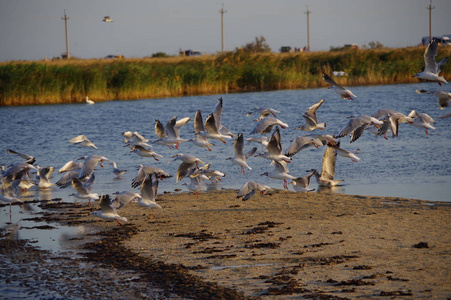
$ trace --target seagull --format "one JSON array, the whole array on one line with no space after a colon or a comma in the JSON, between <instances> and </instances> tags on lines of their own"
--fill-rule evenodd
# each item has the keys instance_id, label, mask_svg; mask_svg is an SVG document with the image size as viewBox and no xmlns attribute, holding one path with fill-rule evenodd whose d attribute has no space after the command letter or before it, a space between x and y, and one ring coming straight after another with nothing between
<instances>
[{"instance_id":1,"label":"seagull","mask_svg":"<svg viewBox=\"0 0 451 300\"><path fill-rule=\"evenodd\" d=\"M357 98L357 96L353 94L350 90L345 88L342 86L338 84L331 78L327 75L328 74L323 73L322 77L325 82L332 85L329 88L334 90L337 94L339 94L342 99L354 100L353 99L352 97Z\"/></svg>"},{"instance_id":2,"label":"seagull","mask_svg":"<svg viewBox=\"0 0 451 300\"><path fill-rule=\"evenodd\" d=\"M225 173L222 172L217 170L211 169L210 168L210 164L205 164L205 165L201 167L198 169L194 169L193 173L192 173L188 176L192 177L201 176L203 179L213 181L217 181L221 180L220 177L226 177Z\"/></svg>"},{"instance_id":3,"label":"seagull","mask_svg":"<svg viewBox=\"0 0 451 300\"><path fill-rule=\"evenodd\" d=\"M323 142L319 139L308 135L305 136L299 136L295 138L292 142L290 146L285 153L286 157L291 157L298 153L299 152L308 148L313 145L316 148L320 148L318 147L323 146Z\"/></svg>"},{"instance_id":4,"label":"seagull","mask_svg":"<svg viewBox=\"0 0 451 300\"><path fill-rule=\"evenodd\" d=\"M270 187L253 181L247 181L241 188L238 193L237 197L238 199L242 197L242 201L244 201L248 200L253 196L254 196L257 191L262 195L267 191L272 189Z\"/></svg>"},{"instance_id":5,"label":"seagull","mask_svg":"<svg viewBox=\"0 0 451 300\"><path fill-rule=\"evenodd\" d=\"M23 203L23 201L16 196L12 189L8 189L8 190L1 189L0 196L0 201L2 201L8 203L9 203L10 211L10 215L12 212L11 205L14 203L18 202L19 203Z\"/></svg>"},{"instance_id":6,"label":"seagull","mask_svg":"<svg viewBox=\"0 0 451 300\"><path fill-rule=\"evenodd\" d=\"M145 147L152 147L151 145L147 143L149 140L145 138L140 134L136 131L135 132L127 131L125 132L123 132L124 140L125 144L131 148L133 148L133 146L137 145Z\"/></svg>"},{"instance_id":7,"label":"seagull","mask_svg":"<svg viewBox=\"0 0 451 300\"><path fill-rule=\"evenodd\" d=\"M228 134L224 134L220 131L216 121L214 113L211 113L207 118L204 125L206 131L200 131L199 134L206 138L213 139L217 139L224 143L226 143L227 142L223 139L231 139L232 137Z\"/></svg>"},{"instance_id":8,"label":"seagull","mask_svg":"<svg viewBox=\"0 0 451 300\"><path fill-rule=\"evenodd\" d=\"M191 117L186 117L181 119L177 122L177 116L173 116L167 123L164 127L159 120L155 120L155 131L159 139L153 142L154 143L162 145L166 145L172 149L173 147L174 144L177 150L180 144L180 143L188 141L181 138L180 135L180 128L188 123Z\"/></svg>"},{"instance_id":9,"label":"seagull","mask_svg":"<svg viewBox=\"0 0 451 300\"><path fill-rule=\"evenodd\" d=\"M260 114L260 117L254 120L255 121L260 121L266 117L270 115L277 117L276 113L280 113L281 112L271 108L253 107L250 111L246 113L246 116L250 116L251 114L256 113Z\"/></svg>"},{"instance_id":10,"label":"seagull","mask_svg":"<svg viewBox=\"0 0 451 300\"><path fill-rule=\"evenodd\" d=\"M49 178L54 171L56 169L53 167L43 167L45 168L40 168L38 171L38 177L39 181L38 186L40 188L48 188L54 185L54 183L51 183Z\"/></svg>"},{"instance_id":11,"label":"seagull","mask_svg":"<svg viewBox=\"0 0 451 300\"><path fill-rule=\"evenodd\" d=\"M226 160L230 160L233 164L240 166L242 175L246 175L245 174L244 168L249 168L247 169L252 170L252 168L247 164L246 160L253 155L254 155L257 150L257 146L253 148L245 154L243 152L244 143L243 134L239 133L234 143L235 156L226 158Z\"/></svg>"},{"instance_id":12,"label":"seagull","mask_svg":"<svg viewBox=\"0 0 451 300\"><path fill-rule=\"evenodd\" d=\"M419 94L421 94L425 93L434 95L439 101L439 105L440 109L445 109L443 108L448 107L451 101L451 93L446 91L434 90L429 91L422 89L421 90L417 89L416 88L416 92Z\"/></svg>"},{"instance_id":13,"label":"seagull","mask_svg":"<svg viewBox=\"0 0 451 300\"><path fill-rule=\"evenodd\" d=\"M316 189L309 188L310 180L313 175L315 175L315 173L314 171L310 171L312 172L302 177L299 177L292 180L289 184L291 184L293 185L293 189L297 192L307 192L313 191ZM308 193L306 194L308 198Z\"/></svg>"},{"instance_id":14,"label":"seagull","mask_svg":"<svg viewBox=\"0 0 451 300\"><path fill-rule=\"evenodd\" d=\"M123 169L119 169L116 162L113 161L111 162L113 166L113 172L116 177L116 178L120 178L121 176L127 172L127 170Z\"/></svg>"},{"instance_id":15,"label":"seagull","mask_svg":"<svg viewBox=\"0 0 451 300\"><path fill-rule=\"evenodd\" d=\"M268 138L266 136L262 136L260 137L255 137L247 138L246 141L251 142L256 142L261 144L263 149L264 148L267 146L268 142Z\"/></svg>"},{"instance_id":16,"label":"seagull","mask_svg":"<svg viewBox=\"0 0 451 300\"><path fill-rule=\"evenodd\" d=\"M177 172L176 178L176 182L177 182L186 176L190 174L190 170L194 167L199 169L199 163L205 165L205 162L204 162L198 158L193 156L181 153L178 154L174 156L173 155L174 160L182 160L182 162L179 166Z\"/></svg>"},{"instance_id":17,"label":"seagull","mask_svg":"<svg viewBox=\"0 0 451 300\"><path fill-rule=\"evenodd\" d=\"M117 214L117 210L113 207L111 205L111 201L108 195L102 195L102 196L99 203L101 210L99 211L91 212L91 215L102 218L108 220L115 220L119 225L123 225L118 221L124 222L128 222L127 218L121 216Z\"/></svg>"},{"instance_id":18,"label":"seagull","mask_svg":"<svg viewBox=\"0 0 451 300\"><path fill-rule=\"evenodd\" d=\"M95 102L91 100L86 96L85 98L85 102L89 105L91 105L95 104Z\"/></svg>"},{"instance_id":19,"label":"seagull","mask_svg":"<svg viewBox=\"0 0 451 300\"><path fill-rule=\"evenodd\" d=\"M424 54L425 67L423 71L412 76L422 79L432 81L436 81L441 87L442 83L448 83L443 76L439 76L440 71L441 73L440 67L446 63L449 57L444 58L437 63L435 59L438 53L438 40L434 37L427 47Z\"/></svg>"},{"instance_id":20,"label":"seagull","mask_svg":"<svg viewBox=\"0 0 451 300\"><path fill-rule=\"evenodd\" d=\"M146 207L150 209L162 209L161 205L159 205L156 201L157 191L159 182L157 177L151 174L148 174L144 180L140 188L141 190L141 198L139 198L137 202L139 206ZM155 215L152 216L155 217Z\"/></svg>"},{"instance_id":21,"label":"seagull","mask_svg":"<svg viewBox=\"0 0 451 300\"><path fill-rule=\"evenodd\" d=\"M212 143L204 136L199 132L195 132L196 138L188 140L188 142L192 142L196 146L205 148L209 151L211 151L213 150L209 147L216 146Z\"/></svg>"},{"instance_id":22,"label":"seagull","mask_svg":"<svg viewBox=\"0 0 451 300\"><path fill-rule=\"evenodd\" d=\"M158 158L162 158L163 156L150 149L148 149L142 146L138 145L134 145L131 149L130 152L136 153L138 155L142 157L151 157L155 159L156 161L160 161L159 160Z\"/></svg>"},{"instance_id":23,"label":"seagull","mask_svg":"<svg viewBox=\"0 0 451 300\"><path fill-rule=\"evenodd\" d=\"M141 186L142 183L145 179L148 174L150 174L154 175L162 180L165 178L173 177L168 173L163 170L163 169L151 166L148 166L140 165L140 169L139 167L137 174L133 180L132 181L132 187L135 188Z\"/></svg>"},{"instance_id":24,"label":"seagull","mask_svg":"<svg viewBox=\"0 0 451 300\"><path fill-rule=\"evenodd\" d=\"M202 184L202 182L200 178L198 177L190 177L190 183L188 184L184 183L183 185L187 185L187 188L192 192L195 194L199 195L200 191L202 191L206 189L206 186Z\"/></svg>"},{"instance_id":25,"label":"seagull","mask_svg":"<svg viewBox=\"0 0 451 300\"><path fill-rule=\"evenodd\" d=\"M84 159L84 162L79 172L79 176L78 179L81 179L89 176L93 171L97 165L98 163L102 168L103 166L103 161L109 161L109 159L103 156L99 155L91 155L87 156L84 156L78 159Z\"/></svg>"},{"instance_id":26,"label":"seagull","mask_svg":"<svg viewBox=\"0 0 451 300\"><path fill-rule=\"evenodd\" d=\"M335 77L339 77L348 76L348 74L346 72L342 71L333 71L332 73Z\"/></svg>"},{"instance_id":27,"label":"seagull","mask_svg":"<svg viewBox=\"0 0 451 300\"><path fill-rule=\"evenodd\" d=\"M414 110L413 110L407 115L415 120L411 124L416 127L424 128L427 135L429 134L428 129L432 129L435 130L435 128L430 124L435 122L434 119L427 114L425 113L419 113Z\"/></svg>"},{"instance_id":28,"label":"seagull","mask_svg":"<svg viewBox=\"0 0 451 300\"><path fill-rule=\"evenodd\" d=\"M91 147L95 149L99 149L84 135L80 135L76 137L75 137L68 141L72 144L79 145L85 147Z\"/></svg>"},{"instance_id":29,"label":"seagull","mask_svg":"<svg viewBox=\"0 0 451 300\"><path fill-rule=\"evenodd\" d=\"M64 166L59 169L58 173L62 173L74 170L81 169L82 165L82 163L71 160L72 161L68 161Z\"/></svg>"},{"instance_id":30,"label":"seagull","mask_svg":"<svg viewBox=\"0 0 451 300\"><path fill-rule=\"evenodd\" d=\"M343 180L334 180L335 175L335 171L337 152L337 148L328 144L327 145L322 160L322 165L321 174L315 169L310 170L315 173L315 175L318 185L323 186L331 187L339 185Z\"/></svg>"},{"instance_id":31,"label":"seagull","mask_svg":"<svg viewBox=\"0 0 451 300\"><path fill-rule=\"evenodd\" d=\"M333 145L328 145L331 147L336 149L337 154L343 157L349 158L354 162L356 162L360 160L361 159L354 154L360 151L359 150L353 151L349 151L342 148L340 148L340 143L338 142L337 144Z\"/></svg>"},{"instance_id":32,"label":"seagull","mask_svg":"<svg viewBox=\"0 0 451 300\"><path fill-rule=\"evenodd\" d=\"M114 22L109 16L105 16L102 21L104 22L108 22L106 23L110 22Z\"/></svg>"},{"instance_id":33,"label":"seagull","mask_svg":"<svg viewBox=\"0 0 451 300\"><path fill-rule=\"evenodd\" d=\"M234 134L230 132L230 130L224 126L223 126L221 122L223 106L223 101L222 97L220 97L213 110L212 114L214 115L214 119L216 124L216 127L221 134L226 135L232 137L234 137Z\"/></svg>"},{"instance_id":34,"label":"seagull","mask_svg":"<svg viewBox=\"0 0 451 300\"><path fill-rule=\"evenodd\" d=\"M17 155L26 161L26 163L31 164L33 164L35 161L36 160L35 157L24 153L20 153L10 149L7 149L7 152L11 154Z\"/></svg>"},{"instance_id":35,"label":"seagull","mask_svg":"<svg viewBox=\"0 0 451 300\"><path fill-rule=\"evenodd\" d=\"M117 192L113 193L114 197L112 201L111 202L111 206L117 209L119 209L125 206L132 201L137 200L141 198L141 195L135 192L129 191L124 191L120 192Z\"/></svg>"},{"instance_id":36,"label":"seagull","mask_svg":"<svg viewBox=\"0 0 451 300\"><path fill-rule=\"evenodd\" d=\"M374 118L382 120L384 122L377 132L378 135L384 135L384 138L387 139L386 135L385 135L388 130L391 130L393 136L398 136L399 124L407 122L412 123L414 119L401 113L393 110L387 109L379 109L373 116ZM381 118L385 117L385 122Z\"/></svg>"},{"instance_id":37,"label":"seagull","mask_svg":"<svg viewBox=\"0 0 451 300\"><path fill-rule=\"evenodd\" d=\"M266 159L278 161L283 161L287 163L291 162L292 158L282 154L281 138L280 131L278 127L276 127L266 147L267 151L259 154L255 155L255 157L262 157Z\"/></svg>"},{"instance_id":38,"label":"seagull","mask_svg":"<svg viewBox=\"0 0 451 300\"><path fill-rule=\"evenodd\" d=\"M305 124L294 129L300 129L304 131L311 131L317 129L323 129L327 126L325 122L321 123L318 123L316 113L317 109L321 106L324 101L324 99L321 100L308 108L308 109L302 116L305 120Z\"/></svg>"},{"instance_id":39,"label":"seagull","mask_svg":"<svg viewBox=\"0 0 451 300\"><path fill-rule=\"evenodd\" d=\"M251 134L261 133L263 135L272 131L273 126L279 126L283 129L288 128L288 124L287 124L276 118L272 117L267 117L257 123L254 128L250 133Z\"/></svg>"},{"instance_id":40,"label":"seagull","mask_svg":"<svg viewBox=\"0 0 451 300\"><path fill-rule=\"evenodd\" d=\"M78 179L79 173L81 171L77 170L70 170L72 171L68 171L54 184L60 188L65 188L71 185L73 177Z\"/></svg>"},{"instance_id":41,"label":"seagull","mask_svg":"<svg viewBox=\"0 0 451 300\"><path fill-rule=\"evenodd\" d=\"M362 115L358 116L352 116L348 122L345 126L334 138L340 138L350 134L351 141L350 139L351 143L355 141L362 135L366 128L372 125L372 124L377 127L383 124L383 122L373 117L366 115Z\"/></svg>"},{"instance_id":42,"label":"seagull","mask_svg":"<svg viewBox=\"0 0 451 300\"><path fill-rule=\"evenodd\" d=\"M94 183L95 177L93 172L90 177L89 180L84 183L83 183L77 178L73 178L71 182L72 182L72 186L76 191L78 193L71 194L68 196L73 196L80 199L88 199L88 205L90 206L91 199L96 200L100 197L97 193L92 193L92 184Z\"/></svg>"},{"instance_id":43,"label":"seagull","mask_svg":"<svg viewBox=\"0 0 451 300\"><path fill-rule=\"evenodd\" d=\"M287 183L287 179L291 179L292 180L297 178L293 176L289 174L288 175L289 171L287 165L285 161L273 161L274 166L275 166L274 170L270 172L266 172L260 175L262 176L266 176L273 179L283 180L284 182L284 189L288 189Z\"/></svg>"}]
</instances>

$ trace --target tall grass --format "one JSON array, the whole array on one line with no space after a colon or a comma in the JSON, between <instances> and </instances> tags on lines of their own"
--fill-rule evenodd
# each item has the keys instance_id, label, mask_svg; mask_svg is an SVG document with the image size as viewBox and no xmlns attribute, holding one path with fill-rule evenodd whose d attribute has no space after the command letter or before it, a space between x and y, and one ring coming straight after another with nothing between
<instances>
[{"instance_id":1,"label":"tall grass","mask_svg":"<svg viewBox=\"0 0 451 300\"><path fill-rule=\"evenodd\" d=\"M188 95L224 93L261 90L290 89L308 88L326 86L321 77L322 72L329 74L336 70L348 72L349 76L337 79L339 83L349 86L358 85L419 82L412 75L422 70L424 65L423 57L424 47L374 50L354 50L338 52L322 52L279 54L251 54L243 52L230 52L215 56L188 58L181 57L113 60L77 60L46 62L16 62L0 63L0 106L82 102L86 96L96 101L105 101L119 99L155 98ZM451 47L440 47L438 60L451 54ZM449 79L451 74L451 63L442 67L442 75Z\"/></svg>"}]
</instances>

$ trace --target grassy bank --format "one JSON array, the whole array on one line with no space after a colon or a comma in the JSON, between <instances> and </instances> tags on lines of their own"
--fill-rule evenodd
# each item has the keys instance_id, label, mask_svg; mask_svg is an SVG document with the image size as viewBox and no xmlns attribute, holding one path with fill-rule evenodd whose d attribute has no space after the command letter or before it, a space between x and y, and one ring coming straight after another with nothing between
<instances>
[{"instance_id":1,"label":"grassy bank","mask_svg":"<svg viewBox=\"0 0 451 300\"><path fill-rule=\"evenodd\" d=\"M231 52L215 56L132 59L110 60L79 60L44 62L9 62L0 64L0 106L82 102L86 96L95 101L122 100L236 92L247 91L308 88L326 86L320 76L324 72L329 74L336 70L345 71L350 76L337 79L341 84L348 86L359 85L419 82L412 75L422 70L424 65L423 57L424 47L409 48L374 50L355 50L339 52L321 52L286 54L250 54L242 52ZM451 47L440 47L438 60L451 54ZM442 75L451 79L451 64L447 63L442 69Z\"/></svg>"}]
</instances>

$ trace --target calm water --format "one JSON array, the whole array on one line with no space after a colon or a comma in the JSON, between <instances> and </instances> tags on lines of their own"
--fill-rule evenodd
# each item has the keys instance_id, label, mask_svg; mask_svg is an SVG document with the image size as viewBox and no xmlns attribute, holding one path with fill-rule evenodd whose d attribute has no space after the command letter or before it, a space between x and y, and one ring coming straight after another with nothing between
<instances>
[{"instance_id":1,"label":"calm water","mask_svg":"<svg viewBox=\"0 0 451 300\"><path fill-rule=\"evenodd\" d=\"M344 179L345 185L334 190L339 193L384 196L393 196L440 201L450 201L449 186L451 182L451 119L437 119L448 110L439 110L436 98L430 95L419 95L414 92L416 88L435 89L439 86L430 82L420 84L353 87L353 92L359 97L354 101L344 101L329 89L290 90L280 91L157 99L146 99L134 101L112 101L93 105L73 104L0 108L1 130L1 140L0 163L6 165L21 161L19 157L6 153L7 148L36 156L39 166L54 166L57 170L67 162L89 154L101 154L118 163L119 167L129 170L121 179L115 179L110 164L96 170L96 182L93 190L99 194L132 189L130 184L140 163L161 167L175 176L179 161L173 162L171 157L180 152L197 156L206 162L212 163L212 167L228 174L222 181L222 188L239 188L246 180L255 180L275 188L282 188L282 182L259 175L272 169L266 159L252 158L248 161L253 170L246 171L246 176L241 175L239 168L224 159L233 155L233 139L226 144L216 141L212 152L189 143L183 143L178 150L170 150L167 146L154 145L153 149L165 157L158 162L151 158L141 158L124 147L122 131L137 131L151 140L155 140L154 124L156 118L164 123L175 115L180 118L188 116L193 118L196 110L200 109L205 119L212 110L221 95L224 100L222 123L235 133L243 133L246 139L254 126L253 117L244 117L247 111L255 106L271 107L280 111L279 118L289 124L289 128L281 130L284 151L296 136L309 133L293 129L303 123L301 114L310 106L324 97L325 101L317 113L319 121L327 122L326 130L312 132L335 134L347 123L346 117L355 114L373 114L380 108L394 109L407 115L412 109L427 113L436 119L436 129L426 135L423 129L406 124L400 124L399 137L386 140L367 132L354 143L349 143L349 137L342 138L341 147L348 150L360 149L360 162L355 162L339 156L337 162L336 179ZM304 176L306 170L314 168L321 169L321 161L325 148L307 150L297 154L289 165L291 175ZM48 199L60 197L68 202L68 195L74 192L72 188L60 189L55 187L47 191L29 191L28 198ZM71 145L68 140L80 134L88 136L97 146L99 150ZM186 189L182 184L187 178L176 184L172 178L161 183L159 192L172 191L177 188ZM181 136L188 139L193 137L192 119L181 131ZM55 172L53 176L53 183L61 177ZM246 151L257 144L245 144ZM316 188L316 181L310 185Z\"/></svg>"}]
</instances>

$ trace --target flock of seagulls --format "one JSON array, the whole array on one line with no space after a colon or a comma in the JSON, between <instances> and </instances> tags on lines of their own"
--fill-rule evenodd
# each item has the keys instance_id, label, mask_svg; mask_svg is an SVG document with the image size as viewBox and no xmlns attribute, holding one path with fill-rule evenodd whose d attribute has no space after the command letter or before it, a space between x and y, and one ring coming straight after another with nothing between
<instances>
[{"instance_id":1,"label":"flock of seagulls","mask_svg":"<svg viewBox=\"0 0 451 300\"><path fill-rule=\"evenodd\" d=\"M236 196L244 201L248 200L257 193L264 194L272 190L269 186L253 181L246 180L246 171L252 171L250 158L261 158L260 162L267 162L268 170L261 175L277 181L283 181L283 189L288 189L288 184L292 184L294 191L306 195L316 189L310 188L310 182L313 177L319 186L333 187L342 184L343 179L335 179L335 171L337 156L349 159L353 162L359 162L358 150L351 151L341 148L342 139L349 136L350 143L354 143L366 132L381 136L388 140L387 134L391 133L392 138L398 136L400 124L407 123L424 129L426 134L435 129L431 124L435 122L429 115L413 110L408 115L389 109L382 109L371 115L350 116L342 128L334 135L314 133L326 129L326 122L320 122L322 99L308 107L302 115L304 123L295 128L306 134L301 134L292 140L290 145L284 152L281 143L283 130L289 127L288 123L282 121L277 117L281 112L272 108L256 107L247 112L246 116L256 115L253 128L249 133L249 138L245 139L243 133L232 133L221 121L224 101L220 97L212 111L204 121L200 110L196 111L193 120L194 138L181 138L180 129L189 124L191 117L178 118L174 116L164 124L155 119L155 133L158 138L152 142L137 132L123 131L124 146L129 148L131 153L159 161L163 156L157 153L154 147L167 147L175 151L179 150L181 144L190 143L211 152L213 147L225 147L228 142L233 141L234 156L226 159L238 167L245 182ZM119 168L118 163L95 153L66 162L58 171L61 176L54 184L50 179L56 167L39 167L34 156L7 149L9 154L18 156L25 161L3 167L1 174L1 187L0 200L11 204L15 202L22 203L18 193L35 185L40 189L56 188L71 188L75 191L71 196L88 201L88 206L93 201L99 201L100 210L93 212L93 216L113 220L121 224L128 220L118 214L121 208L132 203L150 209L163 209L156 201L159 182L174 176L161 168L147 164L140 164L129 191L118 191L109 195L95 193L95 170L105 162L112 165L112 172L118 179L128 171ZM206 189L208 183L216 183L226 176L224 172L213 169L211 163L207 163L197 157L183 153L172 155L172 161L179 163L175 178L176 183L186 180L183 184L192 192L196 194ZM312 147L316 149L325 149L322 158L321 170L311 169L300 175L291 174L288 167L298 153ZM419 78L444 84L446 80L439 75L441 66L446 63L447 57L436 64L437 42L434 38L428 46L424 54L425 64L424 71L415 75ZM324 73L322 77L342 99L353 100L358 97L348 89L341 86ZM433 91L417 90L417 93L431 94L438 98L440 109L450 106L451 94L444 91ZM84 135L79 135L68 141L75 146L85 147L98 151L98 147ZM245 150L245 142L261 144ZM450 117L449 113L440 118Z\"/></svg>"}]
</instances>

